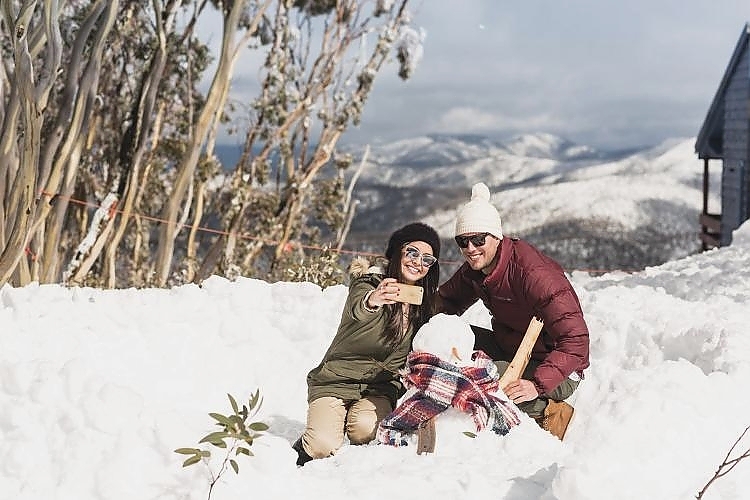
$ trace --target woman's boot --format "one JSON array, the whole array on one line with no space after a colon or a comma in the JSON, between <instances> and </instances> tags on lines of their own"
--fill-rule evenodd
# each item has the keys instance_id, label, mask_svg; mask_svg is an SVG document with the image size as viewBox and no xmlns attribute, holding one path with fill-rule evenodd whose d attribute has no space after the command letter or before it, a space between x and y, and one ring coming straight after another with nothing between
<instances>
[{"instance_id":1,"label":"woman's boot","mask_svg":"<svg viewBox=\"0 0 750 500\"><path fill-rule=\"evenodd\" d=\"M298 453L298 457L295 465L301 466L305 466L303 465L313 459L304 449L302 441L302 437L299 437L291 447Z\"/></svg>"}]
</instances>

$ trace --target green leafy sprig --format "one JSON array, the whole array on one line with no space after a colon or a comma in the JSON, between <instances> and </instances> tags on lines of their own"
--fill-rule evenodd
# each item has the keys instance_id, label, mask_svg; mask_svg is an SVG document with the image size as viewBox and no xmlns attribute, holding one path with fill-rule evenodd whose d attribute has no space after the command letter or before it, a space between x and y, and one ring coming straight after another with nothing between
<instances>
[{"instance_id":1,"label":"green leafy sprig","mask_svg":"<svg viewBox=\"0 0 750 500\"><path fill-rule=\"evenodd\" d=\"M210 449L192 448L177 448L174 452L183 455L189 455L182 464L184 468L203 461L211 475L211 481L208 496L209 500L214 486L230 465L237 475L239 471L239 465L236 459L239 455L254 456L250 448L256 438L260 437L262 432L268 430L268 425L262 422L248 422L259 410L263 400L261 399L258 389L241 408L232 394L227 394L234 414L226 415L218 413L209 413L210 417L216 421L215 425L219 426L220 430L212 432L200 439L199 444L204 443L227 451L216 475L208 464L212 455Z\"/></svg>"}]
</instances>

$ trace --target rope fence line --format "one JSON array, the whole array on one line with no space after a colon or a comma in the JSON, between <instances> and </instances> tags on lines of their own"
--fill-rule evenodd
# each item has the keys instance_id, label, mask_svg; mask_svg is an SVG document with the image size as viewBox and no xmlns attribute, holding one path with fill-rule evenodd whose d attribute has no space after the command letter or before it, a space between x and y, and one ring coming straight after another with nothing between
<instances>
[{"instance_id":1,"label":"rope fence line","mask_svg":"<svg viewBox=\"0 0 750 500\"><path fill-rule=\"evenodd\" d=\"M95 209L104 208L101 204L81 200L58 193L50 193L46 191L41 191L41 195L49 197L49 205L54 204L57 199L62 198L71 203ZM327 247L298 243L299 248L321 251L325 250L341 254L361 255L375 257L381 256L381 254L357 250L336 249ZM641 270L610 269L606 270L592 269L576 269L571 270L593 274L600 274L614 272L634 273ZM195 226L196 231L225 236L229 236L233 233L224 230L203 226ZM130 217L136 216L145 220L161 224L176 224L162 218L138 213L131 213ZM267 245L275 245L280 242L273 240L267 240L246 234L238 233L238 237L245 240L258 241ZM112 219L116 214L125 215L124 211L117 208L118 203L114 203L109 209L108 215ZM445 260L440 260L440 264L461 265L465 261ZM24 251L35 261L38 256L28 246ZM187 228L192 228L192 224L185 224L177 223L178 231Z\"/></svg>"},{"instance_id":2,"label":"rope fence line","mask_svg":"<svg viewBox=\"0 0 750 500\"><path fill-rule=\"evenodd\" d=\"M59 198L66 199L68 202L96 209L103 208L101 204L94 203L59 194L42 191L42 195L50 197L49 203L52 204ZM277 245L279 242L275 240L269 240L237 232L237 236L241 239L257 241L269 245ZM137 213L131 213L130 217L136 216L148 221L164 224L174 224L167 220L159 217ZM226 236L233 234L224 230L203 226L196 226L197 231ZM353 250L347 250L343 249L339 250L328 248L329 251L358 255L362 255L379 256L379 254L368 252ZM124 211L117 208L117 202L109 208L109 215L111 219L116 214L125 215ZM297 245L301 248L323 251L327 248L314 245L300 244ZM184 224L177 223L178 231L187 228L192 228L194 225L186 223Z\"/></svg>"}]
</instances>

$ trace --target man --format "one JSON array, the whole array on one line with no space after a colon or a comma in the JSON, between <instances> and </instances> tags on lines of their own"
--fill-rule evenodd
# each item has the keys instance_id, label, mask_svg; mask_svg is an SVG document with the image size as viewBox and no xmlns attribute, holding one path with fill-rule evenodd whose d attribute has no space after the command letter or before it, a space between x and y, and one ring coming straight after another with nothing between
<instances>
[{"instance_id":1,"label":"man","mask_svg":"<svg viewBox=\"0 0 750 500\"><path fill-rule=\"evenodd\" d=\"M520 380L508 384L503 390L522 410L537 421L541 426L562 440L574 409L564 401L574 392L583 376L583 370L589 366L589 335L578 298L563 270L556 262L526 242L515 238L503 238L500 214L490 202L490 191L484 183L473 185L471 200L458 210L455 227L455 239L466 261L438 291L441 311L450 314L461 314L480 298L492 316L492 331L472 325L475 335L475 350L482 350L492 358L502 375L515 354L532 317L543 320L544 326L533 348L529 363Z\"/></svg>"}]
</instances>

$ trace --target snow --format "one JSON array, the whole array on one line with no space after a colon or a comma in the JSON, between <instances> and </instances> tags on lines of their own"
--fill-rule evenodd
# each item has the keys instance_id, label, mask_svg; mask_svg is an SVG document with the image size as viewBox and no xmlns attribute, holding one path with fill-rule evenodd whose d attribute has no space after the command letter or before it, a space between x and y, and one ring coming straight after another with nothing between
<instances>
[{"instance_id":1,"label":"snow","mask_svg":"<svg viewBox=\"0 0 750 500\"><path fill-rule=\"evenodd\" d=\"M376 166L365 171L362 181L388 186L444 189L448 186L464 186L469 189L477 179L483 179L488 186L505 186L524 183L550 183L589 178L598 178L610 183L611 175L628 176L645 176L673 171L681 177L688 177L700 186L702 178L702 163L696 159L694 151L695 138L672 138L654 146L626 155L614 153L598 153L588 146L573 144L560 137L539 133L516 136L505 142L477 137L446 136L422 137L403 140L373 148L369 162Z\"/></svg>"},{"instance_id":2,"label":"snow","mask_svg":"<svg viewBox=\"0 0 750 500\"><path fill-rule=\"evenodd\" d=\"M318 363L336 330L347 289L343 285L322 289L311 283L274 283L242 278L234 282L213 276L200 287L191 284L169 289L102 290L44 285L0 289L0 499L207 499L210 477L203 462L183 469L176 447L198 447L198 440L216 428L208 412L231 413L227 392L243 402L257 389L264 398L257 419L270 428L252 444L253 457L238 456L239 473L225 472L213 489L210 498L403 499L423 498L562 499L692 498L705 485L750 420L747 384L750 377L750 222L735 232L734 244L632 274L612 273L595 278L577 271L571 275L591 332L591 366L572 401L576 411L564 443L541 430L527 417L504 438L486 431L474 438L439 436L435 454L417 455L413 447L394 448L374 443L357 447L346 444L337 455L297 468L291 444L305 428L307 371ZM707 489L705 499L746 500L750 495L750 460L745 460ZM462 318L487 327L488 313L476 304ZM220 450L213 448L211 466L215 472ZM750 437L746 436L737 450L748 450Z\"/></svg>"},{"instance_id":3,"label":"snow","mask_svg":"<svg viewBox=\"0 0 750 500\"><path fill-rule=\"evenodd\" d=\"M613 161L597 162L587 165L562 163L557 161L522 158L528 162L513 167L507 164L501 169L496 169L494 175L503 174L506 181L516 181L519 185L491 190L493 203L502 215L504 232L508 234L526 234L536 228L559 221L563 222L575 219L601 221L622 229L665 226L659 231L669 233L690 232L695 230L702 197L703 168L694 153L694 137L669 140L650 149ZM446 237L452 235L456 209L435 211L424 220ZM476 161L472 167L461 171L466 178L489 178L488 185L499 184L498 179L489 174L490 161L485 164ZM710 172L709 208L720 207L720 168L713 168ZM426 175L426 182L438 181Z\"/></svg>"}]
</instances>

